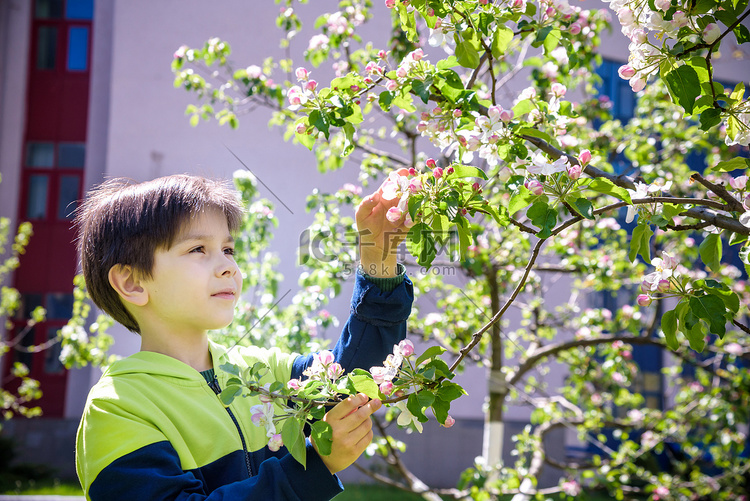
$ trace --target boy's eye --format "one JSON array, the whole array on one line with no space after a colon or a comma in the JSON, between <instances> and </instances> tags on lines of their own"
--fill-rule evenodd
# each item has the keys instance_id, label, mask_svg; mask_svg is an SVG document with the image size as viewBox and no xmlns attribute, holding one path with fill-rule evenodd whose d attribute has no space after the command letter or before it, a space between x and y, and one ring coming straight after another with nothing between
<instances>
[{"instance_id":1,"label":"boy's eye","mask_svg":"<svg viewBox=\"0 0 750 501\"><path fill-rule=\"evenodd\" d=\"M190 250L191 253L201 253L204 251L204 247L203 246L199 246Z\"/></svg>"},{"instance_id":2,"label":"boy's eye","mask_svg":"<svg viewBox=\"0 0 750 501\"><path fill-rule=\"evenodd\" d=\"M234 255L235 253L235 252L234 248L227 248L224 250L225 254L230 255Z\"/></svg>"}]
</instances>

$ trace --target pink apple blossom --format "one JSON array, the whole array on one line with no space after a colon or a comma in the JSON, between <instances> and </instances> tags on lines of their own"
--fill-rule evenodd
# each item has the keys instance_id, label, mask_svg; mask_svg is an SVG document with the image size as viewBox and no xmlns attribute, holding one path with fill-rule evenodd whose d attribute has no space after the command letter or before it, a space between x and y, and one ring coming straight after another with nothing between
<instances>
[{"instance_id":1,"label":"pink apple blossom","mask_svg":"<svg viewBox=\"0 0 750 501\"><path fill-rule=\"evenodd\" d=\"M576 35L580 33L582 28L580 24L578 23L574 23L569 27L569 31L572 35Z\"/></svg>"},{"instance_id":2,"label":"pink apple blossom","mask_svg":"<svg viewBox=\"0 0 750 501\"><path fill-rule=\"evenodd\" d=\"M500 113L499 117L502 122L506 123L510 122L513 119L514 115L514 111L510 110L503 109Z\"/></svg>"},{"instance_id":3,"label":"pink apple blossom","mask_svg":"<svg viewBox=\"0 0 750 501\"><path fill-rule=\"evenodd\" d=\"M287 387L290 389L295 390L295 391L300 389L301 385L301 381L300 380L295 378L296 379L290 379L287 383Z\"/></svg>"},{"instance_id":4,"label":"pink apple blossom","mask_svg":"<svg viewBox=\"0 0 750 501\"><path fill-rule=\"evenodd\" d=\"M744 350L742 346L738 343L732 342L733 343L729 343L724 346L724 350L728 353L736 356L740 356L743 354Z\"/></svg>"},{"instance_id":5,"label":"pink apple blossom","mask_svg":"<svg viewBox=\"0 0 750 501\"><path fill-rule=\"evenodd\" d=\"M652 300L652 299L649 295L645 294L639 294L636 301L638 305L643 307L647 307L651 304Z\"/></svg>"},{"instance_id":6,"label":"pink apple blossom","mask_svg":"<svg viewBox=\"0 0 750 501\"><path fill-rule=\"evenodd\" d=\"M390 9L393 9L395 6L396 0L385 0L385 6Z\"/></svg>"},{"instance_id":7,"label":"pink apple blossom","mask_svg":"<svg viewBox=\"0 0 750 501\"><path fill-rule=\"evenodd\" d=\"M671 0L655 0L655 6L660 10L666 12L671 6Z\"/></svg>"},{"instance_id":8,"label":"pink apple blossom","mask_svg":"<svg viewBox=\"0 0 750 501\"><path fill-rule=\"evenodd\" d=\"M644 78L638 77L640 78L631 78L629 82L631 89L635 92L639 92L643 90L645 88L646 84L646 80Z\"/></svg>"},{"instance_id":9,"label":"pink apple blossom","mask_svg":"<svg viewBox=\"0 0 750 501\"><path fill-rule=\"evenodd\" d=\"M258 79L263 75L262 70L259 66L255 65L251 65L246 68L246 71L248 78L253 79Z\"/></svg>"},{"instance_id":10,"label":"pink apple blossom","mask_svg":"<svg viewBox=\"0 0 750 501\"><path fill-rule=\"evenodd\" d=\"M733 189L738 190L742 190L746 187L748 180L748 176L742 175L735 178L729 179L729 184Z\"/></svg>"},{"instance_id":11,"label":"pink apple blossom","mask_svg":"<svg viewBox=\"0 0 750 501\"><path fill-rule=\"evenodd\" d=\"M579 483L574 480L569 480L571 481L566 481L561 484L561 490L566 494L570 496L578 496L581 492L581 487Z\"/></svg>"},{"instance_id":12,"label":"pink apple blossom","mask_svg":"<svg viewBox=\"0 0 750 501\"><path fill-rule=\"evenodd\" d=\"M273 434L270 438L268 442L268 447L271 451L275 452L279 450L283 445L283 441L281 435L282 434Z\"/></svg>"},{"instance_id":13,"label":"pink apple blossom","mask_svg":"<svg viewBox=\"0 0 750 501\"><path fill-rule=\"evenodd\" d=\"M455 425L455 420L452 416L448 415L445 420L443 424L444 427L449 428Z\"/></svg>"},{"instance_id":14,"label":"pink apple blossom","mask_svg":"<svg viewBox=\"0 0 750 501\"><path fill-rule=\"evenodd\" d=\"M398 89L398 82L395 80L388 80L385 85L386 89L392 92Z\"/></svg>"},{"instance_id":15,"label":"pink apple blossom","mask_svg":"<svg viewBox=\"0 0 750 501\"><path fill-rule=\"evenodd\" d=\"M655 501L657 501L665 497L669 496L670 492L668 488L664 486L658 486L653 492L653 496L652 496Z\"/></svg>"}]
</instances>

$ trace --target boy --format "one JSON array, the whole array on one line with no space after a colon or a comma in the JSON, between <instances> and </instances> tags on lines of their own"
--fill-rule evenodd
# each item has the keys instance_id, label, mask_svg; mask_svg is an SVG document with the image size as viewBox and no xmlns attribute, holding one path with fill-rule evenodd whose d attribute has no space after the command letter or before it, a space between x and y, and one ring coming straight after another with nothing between
<instances>
[{"instance_id":1,"label":"boy","mask_svg":"<svg viewBox=\"0 0 750 501\"><path fill-rule=\"evenodd\" d=\"M227 349L208 340L207 331L229 325L243 280L234 260L232 232L237 232L243 208L234 191L219 183L195 176L176 175L138 184L122 180L110 180L91 192L78 211L79 249L88 291L96 304L128 329L141 335L141 352L111 364L89 394L77 436L77 471L86 495L90 500L209 500L230 499L265 500L330 499L343 489L335 474L353 463L372 440L371 416L382 404L361 394L352 396L329 411L324 418L333 428L332 452L327 456L318 455L314 442L307 445L307 469L303 469L283 448L276 452L269 450L264 429L251 424L250 409L258 397L237 399L225 409L217 396L229 376L216 368L228 362L247 367L261 360L271 368L267 382L297 379L312 362L314 355L296 356L252 347ZM380 365L395 344L403 339L413 296L412 285L396 261L395 245L404 238L403 225L387 222L385 212L398 201L382 200L382 187L359 205L355 214L360 234L361 267L357 274L350 316L333 351L336 359L346 370Z\"/></svg>"}]
</instances>

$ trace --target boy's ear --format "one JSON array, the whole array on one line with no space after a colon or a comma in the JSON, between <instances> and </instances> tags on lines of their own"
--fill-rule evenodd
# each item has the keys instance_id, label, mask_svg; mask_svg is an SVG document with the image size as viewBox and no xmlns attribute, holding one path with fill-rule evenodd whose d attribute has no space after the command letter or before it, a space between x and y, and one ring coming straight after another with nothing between
<instances>
[{"instance_id":1,"label":"boy's ear","mask_svg":"<svg viewBox=\"0 0 750 501\"><path fill-rule=\"evenodd\" d=\"M129 265L116 264L110 268L108 276L110 284L124 301L136 306L143 306L147 304L148 300L148 294L146 290L142 285L140 280L134 269Z\"/></svg>"}]
</instances>

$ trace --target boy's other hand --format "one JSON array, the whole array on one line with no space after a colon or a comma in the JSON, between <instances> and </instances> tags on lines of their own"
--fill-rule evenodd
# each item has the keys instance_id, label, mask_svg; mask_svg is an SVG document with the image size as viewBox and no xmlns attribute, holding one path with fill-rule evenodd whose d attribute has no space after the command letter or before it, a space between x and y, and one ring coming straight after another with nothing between
<instances>
[{"instance_id":1,"label":"boy's other hand","mask_svg":"<svg viewBox=\"0 0 750 501\"><path fill-rule=\"evenodd\" d=\"M359 393L339 403L326 414L323 420L332 427L332 443L331 454L327 456L321 455L323 462L332 474L339 472L352 464L365 450L373 438L371 415L381 407L381 400L369 400L366 395ZM313 440L313 445L317 452L317 446Z\"/></svg>"},{"instance_id":2,"label":"boy's other hand","mask_svg":"<svg viewBox=\"0 0 750 501\"><path fill-rule=\"evenodd\" d=\"M357 208L355 216L360 237L360 260L365 272L372 276L383 277L389 277L396 276L397 252L397 247L404 239L408 230L404 225L403 219L396 223L391 223L386 217L388 210L398 204L399 199L387 200L383 198L383 185L381 184L377 191L363 199ZM408 169L401 169L396 172L401 175L408 175Z\"/></svg>"}]
</instances>

